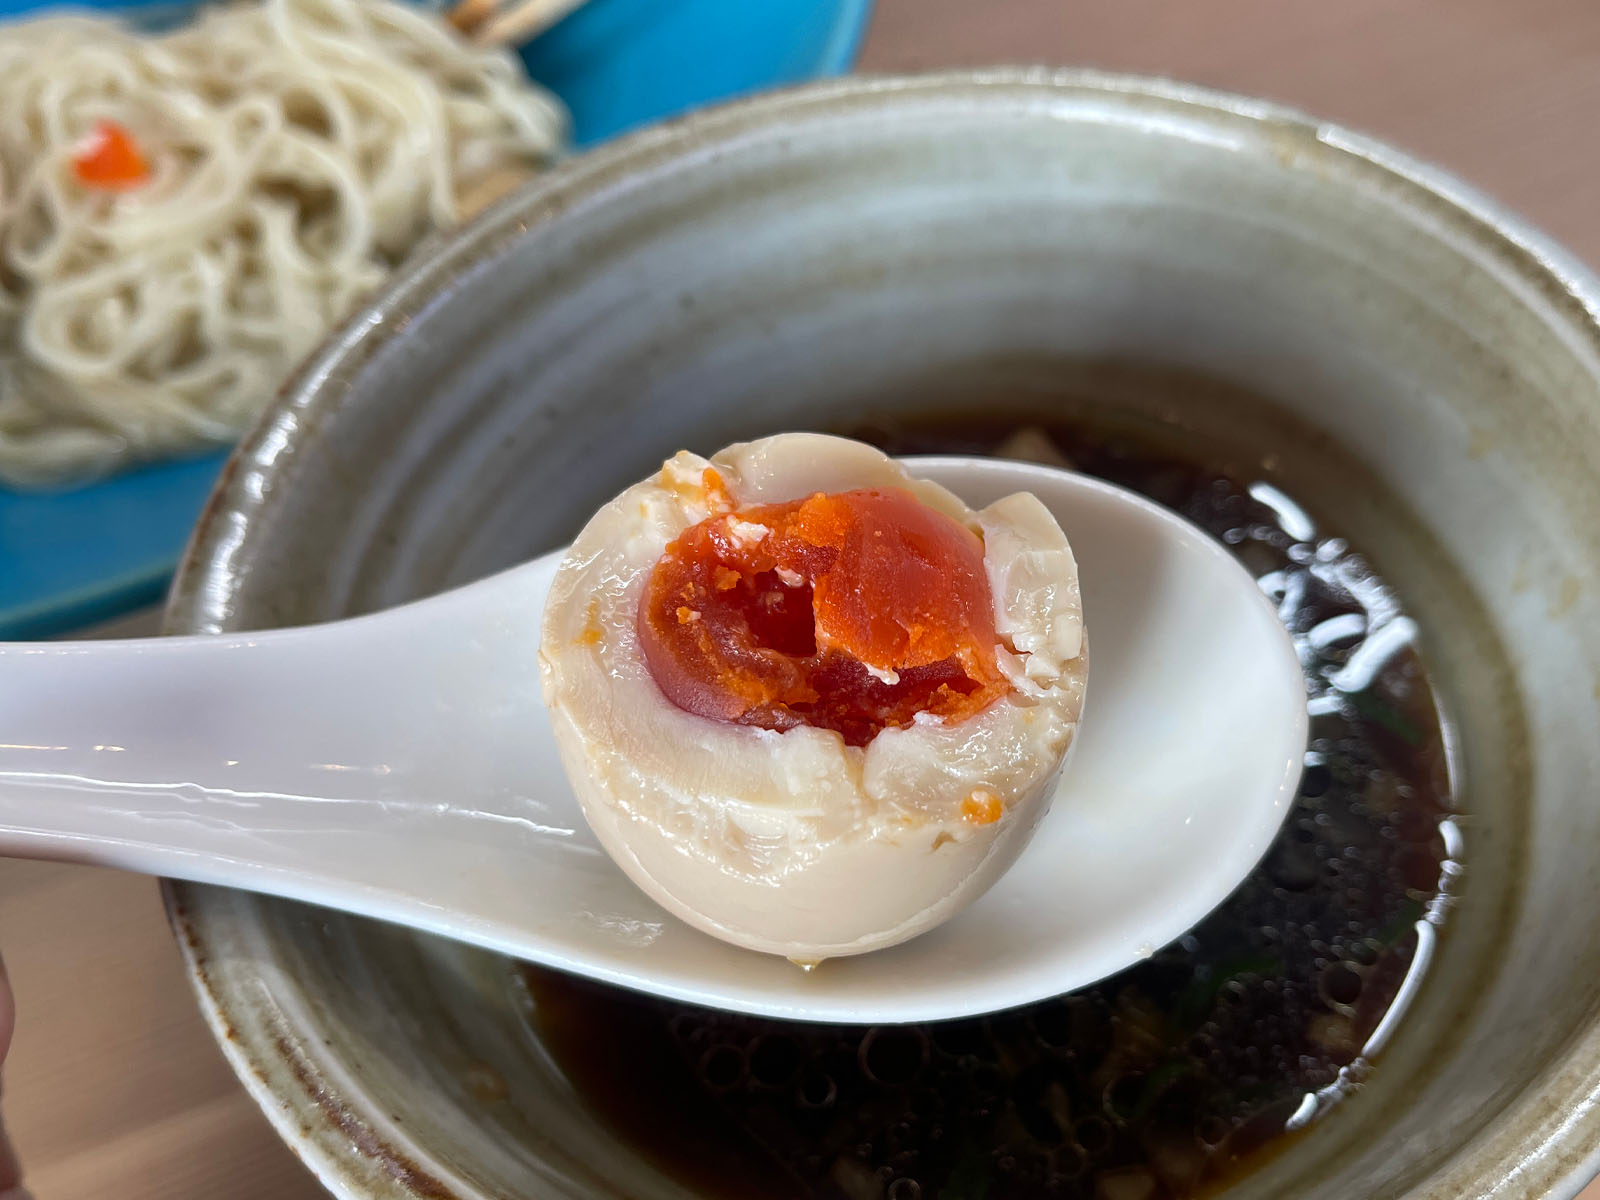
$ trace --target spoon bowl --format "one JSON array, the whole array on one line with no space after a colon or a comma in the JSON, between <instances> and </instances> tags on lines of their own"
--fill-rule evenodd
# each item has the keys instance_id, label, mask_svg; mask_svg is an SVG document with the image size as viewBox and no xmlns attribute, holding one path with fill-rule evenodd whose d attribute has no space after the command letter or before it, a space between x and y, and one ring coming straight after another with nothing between
<instances>
[{"instance_id":1,"label":"spoon bowl","mask_svg":"<svg viewBox=\"0 0 1600 1200\"><path fill-rule=\"evenodd\" d=\"M277 894L417 927L604 981L704 1005L809 1021L882 1022L940 1019L1002 1009L1083 986L1123 968L1183 933L1226 897L1265 852L1288 810L1304 752L1306 716L1302 675L1289 637L1257 584L1217 543L1169 512L1113 485L1034 464L950 457L908 460L908 467L979 506L1016 490L1033 491L1059 519L1077 553L1094 664L1083 726L1052 810L1017 863L985 896L952 920L908 943L803 973L784 960L728 946L673 919L637 890L598 846L563 775L538 691L538 619L560 552L441 595L366 617L266 633L117 642L0 644L7 689L0 702L0 853L93 863Z\"/></svg>"}]
</instances>

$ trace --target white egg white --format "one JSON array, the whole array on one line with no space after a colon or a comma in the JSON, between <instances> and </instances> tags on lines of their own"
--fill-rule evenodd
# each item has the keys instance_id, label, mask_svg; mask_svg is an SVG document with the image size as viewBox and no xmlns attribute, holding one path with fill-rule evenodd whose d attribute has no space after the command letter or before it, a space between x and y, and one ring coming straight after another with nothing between
<instances>
[{"instance_id":1,"label":"white egg white","mask_svg":"<svg viewBox=\"0 0 1600 1200\"><path fill-rule=\"evenodd\" d=\"M941 486L914 479L893 459L854 441L812 434L786 434L727 448L709 460L683 452L599 511L579 535L557 574L543 618L541 679L563 762L590 825L609 854L644 891L679 918L728 942L805 962L874 950L908 939L945 920L982 894L1015 861L1049 804L1080 719L1088 667L1076 563L1064 533L1037 498L1017 493L975 512ZM865 747L850 747L833 731L808 727L776 732L702 718L677 707L660 692L644 660L635 622L645 581L671 540L718 511L797 499L816 493L885 487L902 489L981 534L994 601L999 660L1013 690L978 713L955 724L921 716L908 727L885 729ZM983 825L963 815L974 799L999 798L1003 815ZM706 468L714 468L726 491L706 487Z\"/></svg>"}]
</instances>

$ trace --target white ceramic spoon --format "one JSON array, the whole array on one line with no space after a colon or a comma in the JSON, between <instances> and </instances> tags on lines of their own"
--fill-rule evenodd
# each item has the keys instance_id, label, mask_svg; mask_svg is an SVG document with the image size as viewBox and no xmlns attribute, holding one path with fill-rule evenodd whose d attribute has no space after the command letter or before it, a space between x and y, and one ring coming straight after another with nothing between
<instances>
[{"instance_id":1,"label":"white ceramic spoon","mask_svg":"<svg viewBox=\"0 0 1600 1200\"><path fill-rule=\"evenodd\" d=\"M1078 556L1094 665L1079 743L1049 817L1011 872L969 909L930 933L885 951L828 962L813 972L714 940L664 914L615 868L589 832L561 769L541 700L536 658L541 611L559 552L442 595L366 617L281 631L105 642L0 644L0 854L77 861L266 892L394 921L635 989L704 1004L798 1019L874 1022L935 1019L1002 1009L1082 986L1127 966L1191 928L1247 875L1275 837L1299 779L1306 728L1304 685L1292 644L1256 583L1219 545L1180 519L1123 489L1051 468L991 459L927 458L907 464L979 507L1011 491L1032 490L1059 518Z\"/></svg>"}]
</instances>

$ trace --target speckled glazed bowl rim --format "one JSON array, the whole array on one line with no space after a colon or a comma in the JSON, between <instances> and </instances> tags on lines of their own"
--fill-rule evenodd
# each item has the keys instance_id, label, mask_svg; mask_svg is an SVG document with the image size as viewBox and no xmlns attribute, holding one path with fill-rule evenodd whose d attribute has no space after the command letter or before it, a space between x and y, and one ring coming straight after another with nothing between
<instances>
[{"instance_id":1,"label":"speckled glazed bowl rim","mask_svg":"<svg viewBox=\"0 0 1600 1200\"><path fill-rule=\"evenodd\" d=\"M340 329L289 380L276 403L233 454L190 541L169 601L168 631L213 631L231 582L241 574L240 532L271 499L273 477L308 443L315 443L322 419L339 408L349 380L390 340L404 335L408 318L531 229L559 219L565 210L663 162L735 144L744 135L827 113L893 112L898 103L936 94L945 99L1089 97L1133 116L1181 115L1187 121L1256 122L1290 165L1385 189L1394 201L1446 224L1569 319L1578 334L1600 348L1600 283L1572 256L1513 213L1444 172L1367 137L1275 104L1170 81L1081 70L997 69L902 78L858 77L800 87L728 104L630 135L552 171L401 269L379 296ZM208 889L169 882L164 889L170 917L203 1011L228 1060L279 1132L319 1177L339 1195L472 1200L411 1163L340 1097L338 1085L294 1049L295 1018L264 987L247 985L224 961L249 956L249 930L235 928L222 908L208 918ZM1476 1139L1409 1194L1419 1200L1451 1200L1464 1195L1543 1195L1570 1198L1600 1169L1600 1020L1594 1020L1571 1039L1564 1060L1550 1067Z\"/></svg>"}]
</instances>

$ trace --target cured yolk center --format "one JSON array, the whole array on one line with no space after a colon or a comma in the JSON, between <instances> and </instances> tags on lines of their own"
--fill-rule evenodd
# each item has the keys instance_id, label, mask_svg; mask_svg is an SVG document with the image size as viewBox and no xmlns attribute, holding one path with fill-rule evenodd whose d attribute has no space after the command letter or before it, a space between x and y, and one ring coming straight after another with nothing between
<instances>
[{"instance_id":1,"label":"cured yolk center","mask_svg":"<svg viewBox=\"0 0 1600 1200\"><path fill-rule=\"evenodd\" d=\"M637 618L647 669L675 705L703 717L779 730L809 725L835 730L851 745L866 745L882 728L907 726L919 712L956 722L974 714L1010 689L996 664L993 607L981 540L963 525L897 489L816 493L806 499L715 515L690 528L669 545L650 575Z\"/></svg>"}]
</instances>

